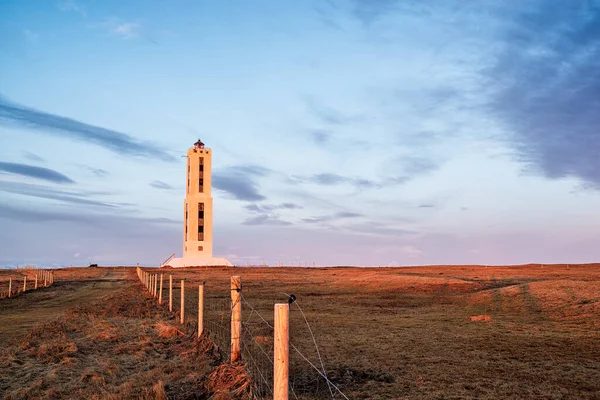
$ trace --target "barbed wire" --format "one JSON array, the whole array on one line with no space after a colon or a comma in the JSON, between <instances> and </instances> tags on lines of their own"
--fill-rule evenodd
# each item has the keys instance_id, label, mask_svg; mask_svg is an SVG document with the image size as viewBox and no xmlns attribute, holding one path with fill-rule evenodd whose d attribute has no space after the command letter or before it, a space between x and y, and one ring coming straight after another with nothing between
<instances>
[{"instance_id":1,"label":"barbed wire","mask_svg":"<svg viewBox=\"0 0 600 400\"><path fill-rule=\"evenodd\" d=\"M323 361L313 331L307 318L299 304L296 305L302 316L307 326L318 356L322 369L320 370L290 341L290 345L302 359L306 361L326 382L331 398L334 398L334 393L332 389L333 387L343 398L348 399L344 394L327 376ZM273 325L265 318L262 315L242 294L241 298L244 305L247 305L252 310L251 315L256 314L262 321L262 322L272 330L274 330ZM296 301L295 296L284 293L292 303ZM298 398L295 392L294 385L290 384L290 389L294 397ZM264 353L272 364L273 364L272 357ZM264 351L264 349L259 344L259 348Z\"/></svg>"},{"instance_id":2,"label":"barbed wire","mask_svg":"<svg viewBox=\"0 0 600 400\"><path fill-rule=\"evenodd\" d=\"M300 312L307 326L311 336L313 342L321 365L322 371L327 383L330 393L333 399L333 393L331 389L324 365L313 331L304 313L297 300L296 296L285 293L282 294L287 295L290 300L290 304L295 304Z\"/></svg>"},{"instance_id":3,"label":"barbed wire","mask_svg":"<svg viewBox=\"0 0 600 400\"><path fill-rule=\"evenodd\" d=\"M237 289L239 293L239 298L233 302L227 297L206 297L204 303L204 321L205 333L216 345L221 355L227 358L231 357L231 318L232 310L240 303L249 310L248 315L243 311L242 329L240 335L241 349L243 358L246 362L246 371L251 375L255 398L263 398L273 394L273 384L274 350L273 346L274 334L274 326L270 319L265 318L258 308L247 300L242 291ZM287 298L289 304L296 303L296 307L300 313L308 331L308 336L314 345L318 362L313 362L290 340L289 345L300 358L298 361L290 360L290 375L289 390L294 399L299 399L299 390L312 398L322 398L328 391L328 397L333 399L338 394L347 400L348 398L335 383L328 378L323 359L313 330L306 315L294 295L283 293ZM293 368L300 365L297 361L307 362L307 369L316 371L318 377L314 384L306 373L294 373ZM325 381L327 388L326 393L321 391L319 382L320 378ZM186 304L187 315L192 310L198 311L197 305L191 304L191 308ZM181 288L172 287L174 291ZM175 307L179 302L173 301ZM177 298L173 292L173 300Z\"/></svg>"}]
</instances>

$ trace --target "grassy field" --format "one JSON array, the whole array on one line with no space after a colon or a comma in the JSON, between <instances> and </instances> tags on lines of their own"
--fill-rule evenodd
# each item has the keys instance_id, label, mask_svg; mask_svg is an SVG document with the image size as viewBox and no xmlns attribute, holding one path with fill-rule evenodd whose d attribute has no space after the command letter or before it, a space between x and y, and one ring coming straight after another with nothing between
<instances>
[{"instance_id":1,"label":"grassy field","mask_svg":"<svg viewBox=\"0 0 600 400\"><path fill-rule=\"evenodd\" d=\"M221 316L226 325L227 300L230 294L229 280L232 275L242 275L244 303L243 321L257 322L257 313L272 324L273 304L287 301L287 294L294 294L314 333L327 375L349 398L390 399L528 398L553 399L600 399L600 265L529 265L514 267L468 267L450 266L366 269L352 268L209 268L145 270L174 275L175 312L179 309L179 280L186 279L186 314L190 323L180 329L186 333L193 329L197 312L197 285L205 281L207 317ZM83 268L57 270L55 287L0 301L0 328L9 324L16 329L0 329L0 342L7 343L0 356L0 391L11 395L7 398L67 397L67 392L90 398L155 398L163 391L171 398L208 398L215 395L207 379L217 356L200 352L207 347L187 336L161 337L156 324L179 326L171 313L155 304L134 279L133 269ZM291 304L290 341L314 363L320 365L310 333L298 306ZM314 371L305 361L292 355L291 378L301 398L312 398ZM65 301L66 314L57 320L56 313L41 312L49 306L32 298L51 294L59 297L71 293L73 299ZM75 344L49 360L47 353L60 327L60 336ZM259 322L249 333L269 347L272 333ZM32 317L20 328L15 321L15 308ZM51 328L38 327L28 331L34 321L63 325ZM492 321L472 322L468 317L487 314ZM195 349L193 358L183 349ZM70 308L83 300L87 305ZM93 299L107 295L101 303ZM111 338L100 341L98 334ZM162 386L152 388L160 379Z\"/></svg>"}]
</instances>

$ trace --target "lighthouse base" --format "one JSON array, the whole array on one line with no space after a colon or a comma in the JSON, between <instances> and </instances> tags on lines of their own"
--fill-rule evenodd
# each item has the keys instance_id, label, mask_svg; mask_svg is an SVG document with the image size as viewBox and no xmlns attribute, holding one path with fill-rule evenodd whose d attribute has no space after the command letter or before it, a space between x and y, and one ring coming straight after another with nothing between
<instances>
[{"instance_id":1,"label":"lighthouse base","mask_svg":"<svg viewBox=\"0 0 600 400\"><path fill-rule=\"evenodd\" d=\"M169 266L175 268L190 267L213 266L225 266L232 267L233 265L225 258L215 258L193 257L183 257L179 258L173 258L169 260L161 266Z\"/></svg>"}]
</instances>

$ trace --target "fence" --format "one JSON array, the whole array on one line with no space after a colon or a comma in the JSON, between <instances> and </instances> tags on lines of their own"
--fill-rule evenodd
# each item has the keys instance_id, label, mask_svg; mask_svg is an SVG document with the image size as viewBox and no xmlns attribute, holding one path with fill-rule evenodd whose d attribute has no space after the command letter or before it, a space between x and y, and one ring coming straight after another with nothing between
<instances>
[{"instance_id":1,"label":"fence","mask_svg":"<svg viewBox=\"0 0 600 400\"><path fill-rule=\"evenodd\" d=\"M4 287L0 292L0 299L15 297L27 291L36 290L40 288L51 286L55 282L54 271L50 270L45 270L29 270L34 273L29 275L34 275L28 279L28 275L24 275L23 275L22 279L14 279L13 277L9 277L8 284L5 290Z\"/></svg>"},{"instance_id":2,"label":"fence","mask_svg":"<svg viewBox=\"0 0 600 400\"><path fill-rule=\"evenodd\" d=\"M274 302L259 299L251 301L243 295L241 276L232 276L230 284L230 293L206 293L205 282L198 284L196 304L186 304L185 291L197 291L182 279L175 279L173 274L157 273L144 270L138 267L137 272L139 279L153 297L161 304L167 304L167 295L170 312L179 312L179 323L184 324L194 320L198 337L205 336L211 339L217 346L223 356L232 363L242 363L252 380L252 397L256 399L273 398L277 400L290 398L297 399L322 399L331 398L348 399L336 384L329 379L316 340L309 323L295 295L282 293L283 303L272 304ZM179 290L179 310L174 311L173 306L175 300L172 289ZM291 325L290 316L294 317Z\"/></svg>"}]
</instances>

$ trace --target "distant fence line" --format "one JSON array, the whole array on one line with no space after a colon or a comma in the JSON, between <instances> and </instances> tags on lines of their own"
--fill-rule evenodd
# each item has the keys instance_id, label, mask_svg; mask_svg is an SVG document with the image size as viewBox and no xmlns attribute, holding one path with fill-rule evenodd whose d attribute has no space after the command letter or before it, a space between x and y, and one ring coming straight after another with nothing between
<instances>
[{"instance_id":1,"label":"distant fence line","mask_svg":"<svg viewBox=\"0 0 600 400\"><path fill-rule=\"evenodd\" d=\"M233 364L243 363L252 380L253 389L252 396L257 399L272 398L277 400L312 398L339 398L348 399L336 385L328 379L312 330L294 295L286 295L289 300L285 303L274 304L272 310L261 309L250 303L243 295L241 276L231 276L230 293L214 296L205 296L205 283L198 284L197 337L209 337L217 346L222 354ZM173 282L179 283L179 321L182 325L188 321L186 313L185 292L194 288L186 288L185 279L175 279L173 274L158 273L150 272L138 267L137 274L141 282L148 292L160 305L167 304L170 312L174 312ZM292 304L296 306L305 322L316 350L316 360L311 361L290 339L290 326L289 322L290 308Z\"/></svg>"},{"instance_id":2,"label":"distant fence line","mask_svg":"<svg viewBox=\"0 0 600 400\"><path fill-rule=\"evenodd\" d=\"M0 299L15 297L25 292L51 286L55 281L54 271L45 269L37 270L32 270L28 269L25 271L34 271L34 277L28 280L28 276L24 275L22 280L18 279L9 278L8 283L0 292Z\"/></svg>"}]
</instances>

